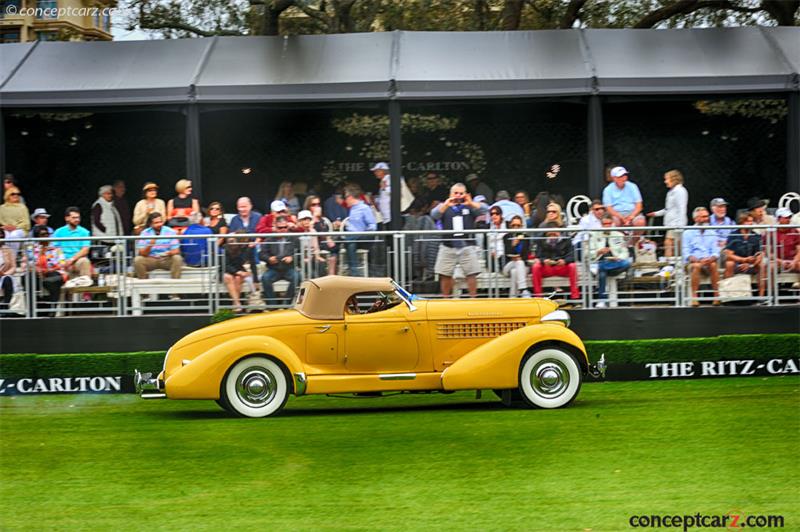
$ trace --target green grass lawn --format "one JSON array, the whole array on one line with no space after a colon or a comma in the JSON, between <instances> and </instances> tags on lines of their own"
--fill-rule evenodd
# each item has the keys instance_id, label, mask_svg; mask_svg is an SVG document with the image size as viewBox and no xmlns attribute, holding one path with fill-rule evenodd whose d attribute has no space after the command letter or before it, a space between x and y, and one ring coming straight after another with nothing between
<instances>
[{"instance_id":1,"label":"green grass lawn","mask_svg":"<svg viewBox=\"0 0 800 532\"><path fill-rule=\"evenodd\" d=\"M787 530L800 530L800 378L791 377L706 380L586 384L572 407L554 411L506 409L489 393L476 402L473 393L358 399L315 397L292 398L279 417L259 420L229 418L213 402L143 401L134 396L32 396L0 399L0 529L147 529L382 530L386 529L567 530L627 530L631 514L724 514L732 510L750 514L782 514Z\"/></svg>"}]
</instances>

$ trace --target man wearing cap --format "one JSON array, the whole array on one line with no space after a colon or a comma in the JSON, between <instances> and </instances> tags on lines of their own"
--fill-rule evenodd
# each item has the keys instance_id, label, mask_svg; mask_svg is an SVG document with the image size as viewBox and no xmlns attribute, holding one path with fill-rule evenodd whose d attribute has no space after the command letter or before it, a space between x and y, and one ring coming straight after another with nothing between
<instances>
[{"instance_id":1,"label":"man wearing cap","mask_svg":"<svg viewBox=\"0 0 800 532\"><path fill-rule=\"evenodd\" d=\"M111 237L123 235L123 226L121 217L113 202L113 188L109 185L104 185L99 188L98 193L98 198L92 206L91 213L91 218L92 236L106 236Z\"/></svg>"},{"instance_id":2,"label":"man wearing cap","mask_svg":"<svg viewBox=\"0 0 800 532\"><path fill-rule=\"evenodd\" d=\"M718 241L718 248L723 249L726 245L728 236L732 233L733 229L725 229L724 226L729 226L736 225L734 221L729 217L727 215L727 203L722 197L718 197L711 200L710 205L712 215L710 216L709 225L718 227L716 230Z\"/></svg>"},{"instance_id":3,"label":"man wearing cap","mask_svg":"<svg viewBox=\"0 0 800 532\"><path fill-rule=\"evenodd\" d=\"M46 227L48 231L48 236L52 235L54 231L51 227L48 226L48 223L50 215L45 208L36 208L31 216L32 221L34 226L39 226ZM35 237L33 229L31 229L29 236L31 237Z\"/></svg>"},{"instance_id":4,"label":"man wearing cap","mask_svg":"<svg viewBox=\"0 0 800 532\"><path fill-rule=\"evenodd\" d=\"M701 304L697 299L701 272L707 273L711 279L711 283L715 298L713 304L719 306L718 293L719 270L718 265L720 250L717 241L718 237L715 231L708 229L709 211L704 207L700 206L692 210L696 228L687 230L684 234L682 245L684 260L689 267L691 276L692 306L696 307Z\"/></svg>"},{"instance_id":5,"label":"man wearing cap","mask_svg":"<svg viewBox=\"0 0 800 532\"><path fill-rule=\"evenodd\" d=\"M279 216L284 216L287 220L288 226L290 230L295 226L296 220L289 213L287 205L282 200L273 200L270 205L270 213L260 217L256 227L256 233L269 233L273 232L273 226L275 218Z\"/></svg>"},{"instance_id":6,"label":"man wearing cap","mask_svg":"<svg viewBox=\"0 0 800 532\"><path fill-rule=\"evenodd\" d=\"M624 166L618 166L611 169L610 174L613 182L607 185L603 191L602 198L607 212L613 216L616 226L625 226L632 225L634 219L641 215L642 209L642 197L639 189L637 185L629 180L629 172Z\"/></svg>"},{"instance_id":7,"label":"man wearing cap","mask_svg":"<svg viewBox=\"0 0 800 532\"><path fill-rule=\"evenodd\" d=\"M754 225L775 225L776 221L774 217L766 213L766 208L769 202L768 200L752 197L747 202L747 208L753 218ZM767 234L767 229L754 229L755 233L759 234L763 237Z\"/></svg>"},{"instance_id":8,"label":"man wearing cap","mask_svg":"<svg viewBox=\"0 0 800 532\"><path fill-rule=\"evenodd\" d=\"M379 187L377 207L382 219L381 223L383 230L390 230L391 214L391 178L388 164L384 162L378 162L370 169L379 181ZM401 212L405 211L410 205L414 199L413 195L402 177L401 178Z\"/></svg>"},{"instance_id":9,"label":"man wearing cap","mask_svg":"<svg viewBox=\"0 0 800 532\"><path fill-rule=\"evenodd\" d=\"M776 267L778 272L800 272L800 230L781 226L790 225L792 213L788 208L781 208L776 211L779 226L776 232L777 248L777 256L775 261Z\"/></svg>"},{"instance_id":10,"label":"man wearing cap","mask_svg":"<svg viewBox=\"0 0 800 532\"><path fill-rule=\"evenodd\" d=\"M264 296L268 304L276 303L277 299L273 286L277 280L287 280L289 284L285 296L289 301L293 300L295 288L299 280L299 275L295 266L294 257L297 246L297 240L286 236L290 228L288 215L280 214L275 216L272 233L279 236L269 239L261 246L260 257L266 265L266 270L261 279Z\"/></svg>"},{"instance_id":11,"label":"man wearing cap","mask_svg":"<svg viewBox=\"0 0 800 532\"><path fill-rule=\"evenodd\" d=\"M424 175L424 187L421 196L424 203L424 212L428 212L437 205L442 202L446 201L449 196L449 192L446 186L442 184L440 176L434 172L430 172Z\"/></svg>"},{"instance_id":12,"label":"man wearing cap","mask_svg":"<svg viewBox=\"0 0 800 532\"><path fill-rule=\"evenodd\" d=\"M493 190L487 184L483 182L477 174L471 173L466 176L465 180L469 191L474 199L478 196L483 196L488 199L493 198L494 194Z\"/></svg>"}]
</instances>

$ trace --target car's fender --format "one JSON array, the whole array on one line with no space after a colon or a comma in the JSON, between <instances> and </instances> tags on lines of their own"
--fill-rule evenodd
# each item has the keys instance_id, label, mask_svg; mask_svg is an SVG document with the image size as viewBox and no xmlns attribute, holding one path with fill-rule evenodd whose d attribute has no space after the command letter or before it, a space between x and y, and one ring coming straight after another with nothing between
<instances>
[{"instance_id":1,"label":"car's fender","mask_svg":"<svg viewBox=\"0 0 800 532\"><path fill-rule=\"evenodd\" d=\"M165 390L168 398L177 399L218 399L221 381L229 368L238 360L250 355L267 355L283 363L291 375L303 371L303 365L296 353L284 343L272 337L256 335L235 338L217 345L196 357L167 378L165 382Z\"/></svg>"},{"instance_id":2,"label":"car's fender","mask_svg":"<svg viewBox=\"0 0 800 532\"><path fill-rule=\"evenodd\" d=\"M561 324L551 323L527 326L498 337L476 348L460 358L445 370L441 377L444 390L481 389L493 389L516 388L518 384L518 374L521 359L531 346L546 342L556 342L573 346L586 360L580 361L582 372L588 367L588 357L583 343L573 331Z\"/></svg>"}]
</instances>

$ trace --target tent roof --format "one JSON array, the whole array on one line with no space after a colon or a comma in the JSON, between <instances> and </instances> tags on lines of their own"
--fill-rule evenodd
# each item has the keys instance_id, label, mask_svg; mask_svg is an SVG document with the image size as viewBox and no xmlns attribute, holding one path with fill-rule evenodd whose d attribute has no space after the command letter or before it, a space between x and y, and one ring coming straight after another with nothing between
<instances>
[{"instance_id":1,"label":"tent roof","mask_svg":"<svg viewBox=\"0 0 800 532\"><path fill-rule=\"evenodd\" d=\"M792 88L792 73L786 62L760 29L755 27L744 27L732 29L719 28L678 30L585 30L586 39L595 65L599 93L604 94L631 93L635 94L658 93L710 93L787 91ZM800 33L795 33L796 38L800 39Z\"/></svg>"},{"instance_id":2,"label":"tent roof","mask_svg":"<svg viewBox=\"0 0 800 532\"><path fill-rule=\"evenodd\" d=\"M76 42L39 42L16 72L6 83L0 92L0 100L4 106L93 104L98 105L118 104L186 102L188 91L204 53L213 41L209 39L182 39L165 41Z\"/></svg>"},{"instance_id":3,"label":"tent roof","mask_svg":"<svg viewBox=\"0 0 800 532\"><path fill-rule=\"evenodd\" d=\"M622 94L762 93L800 90L800 28L770 28L748 27L674 30L558 30L499 32L394 32L283 37L218 37L207 39L101 42L48 42L0 45L0 106L44 106L150 104L201 102L314 102L401 99L445 99L531 97L557 95Z\"/></svg>"},{"instance_id":4,"label":"tent roof","mask_svg":"<svg viewBox=\"0 0 800 532\"><path fill-rule=\"evenodd\" d=\"M397 97L418 99L496 97L585 94L591 93L591 72L579 31L547 30L543 31L487 32L442 33L438 32L400 32L397 75Z\"/></svg>"},{"instance_id":5,"label":"tent roof","mask_svg":"<svg viewBox=\"0 0 800 532\"><path fill-rule=\"evenodd\" d=\"M346 99L388 99L390 89L390 61L393 38L391 33L362 33L331 36L317 35L285 37L225 37L217 39L196 84L197 101L332 101Z\"/></svg>"}]
</instances>

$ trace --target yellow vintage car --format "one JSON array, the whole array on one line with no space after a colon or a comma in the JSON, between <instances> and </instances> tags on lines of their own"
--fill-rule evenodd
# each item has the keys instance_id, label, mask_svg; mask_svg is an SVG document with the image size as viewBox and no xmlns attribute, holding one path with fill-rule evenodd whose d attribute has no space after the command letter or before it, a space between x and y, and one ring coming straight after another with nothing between
<instances>
[{"instance_id":1,"label":"yellow vintage car","mask_svg":"<svg viewBox=\"0 0 800 532\"><path fill-rule=\"evenodd\" d=\"M579 392L583 376L590 372L597 375L604 371L604 361L590 366L583 342L569 327L570 316L549 299L420 300L389 278L365 278L329 276L301 283L293 308L233 319L203 328L184 337L168 350L162 372L156 376L135 372L136 388L143 398L212 399L235 415L258 418L273 415L283 409L289 395L400 392L449 392L457 390L494 390L507 404L518 398L531 407L556 408L570 404Z\"/></svg>"}]
</instances>

